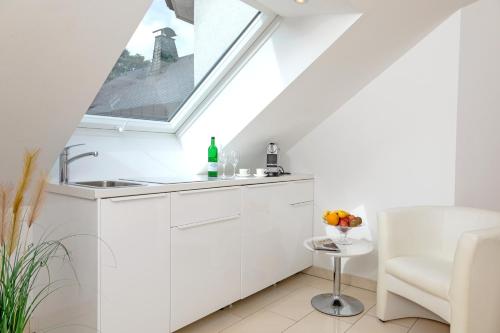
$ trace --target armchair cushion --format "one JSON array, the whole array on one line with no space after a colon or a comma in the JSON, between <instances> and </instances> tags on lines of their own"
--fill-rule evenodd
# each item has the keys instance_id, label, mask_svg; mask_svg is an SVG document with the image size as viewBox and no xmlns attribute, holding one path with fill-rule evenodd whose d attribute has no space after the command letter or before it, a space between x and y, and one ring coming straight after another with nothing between
<instances>
[{"instance_id":1,"label":"armchair cushion","mask_svg":"<svg viewBox=\"0 0 500 333\"><path fill-rule=\"evenodd\" d=\"M402 257L396 257L386 261L385 269L387 273L407 283L445 300L449 300L449 292L453 268L453 262L429 256L406 256Z\"/></svg>"}]
</instances>

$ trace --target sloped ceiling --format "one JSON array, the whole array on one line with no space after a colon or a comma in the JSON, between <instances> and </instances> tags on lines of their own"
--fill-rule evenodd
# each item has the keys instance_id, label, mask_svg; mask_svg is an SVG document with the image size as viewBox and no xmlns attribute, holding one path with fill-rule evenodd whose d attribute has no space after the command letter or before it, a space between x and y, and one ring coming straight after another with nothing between
<instances>
[{"instance_id":1,"label":"sloped ceiling","mask_svg":"<svg viewBox=\"0 0 500 333\"><path fill-rule=\"evenodd\" d=\"M280 142L282 156L299 140L340 107L437 26L458 9L474 1L466 0L449 0L445 1L425 0L378 0L374 6L372 1L353 1L359 9L366 6L361 17L295 80L275 98L241 131L230 142L227 148L244 152L241 165L254 166L262 165L264 148L269 140Z\"/></svg>"},{"instance_id":2,"label":"sloped ceiling","mask_svg":"<svg viewBox=\"0 0 500 333\"><path fill-rule=\"evenodd\" d=\"M40 166L48 170L80 121L121 52L150 5L151 0L141 0L129 1L125 7L120 0L91 0L79 1L57 0L6 0L0 2L0 41L1 45L0 60L0 182L16 182L24 149L41 148Z\"/></svg>"}]
</instances>

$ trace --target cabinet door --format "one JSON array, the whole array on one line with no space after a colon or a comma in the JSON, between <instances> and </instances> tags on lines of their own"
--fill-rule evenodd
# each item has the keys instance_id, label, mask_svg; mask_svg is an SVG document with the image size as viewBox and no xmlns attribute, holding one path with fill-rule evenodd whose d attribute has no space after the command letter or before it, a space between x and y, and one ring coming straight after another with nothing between
<instances>
[{"instance_id":1,"label":"cabinet door","mask_svg":"<svg viewBox=\"0 0 500 333\"><path fill-rule=\"evenodd\" d=\"M102 200L101 205L100 233L102 240L100 247L100 256L101 306L100 311L101 333L134 332L164 333L169 331L170 295L170 202L168 194L159 194L109 199Z\"/></svg>"},{"instance_id":2,"label":"cabinet door","mask_svg":"<svg viewBox=\"0 0 500 333\"><path fill-rule=\"evenodd\" d=\"M280 233L280 226L281 222L276 219L286 219L287 199L287 183L273 183L271 184L265 184L246 186L243 193L242 255L242 297L246 297L277 282L282 274L282 263L283 259L282 255L283 251L282 246L288 246L282 243Z\"/></svg>"},{"instance_id":3,"label":"cabinet door","mask_svg":"<svg viewBox=\"0 0 500 333\"><path fill-rule=\"evenodd\" d=\"M290 203L288 207L287 218L283 219L278 219L279 225L280 242L283 244L280 247L281 251L280 255L282 259L281 263L279 280L283 279L312 266L312 252L306 249L303 244L304 240L313 236L313 201Z\"/></svg>"},{"instance_id":4,"label":"cabinet door","mask_svg":"<svg viewBox=\"0 0 500 333\"><path fill-rule=\"evenodd\" d=\"M286 242L287 246L282 246L283 263L280 280L312 266L313 253L306 249L303 244L304 240L313 236L314 184L314 180L306 180L304 181L296 181L288 183L286 213L287 218L276 220L280 222L279 230L280 229L281 242Z\"/></svg>"},{"instance_id":5,"label":"cabinet door","mask_svg":"<svg viewBox=\"0 0 500 333\"><path fill-rule=\"evenodd\" d=\"M241 283L241 260L240 219L238 214L175 227L171 229L172 249L171 259L172 267L171 331L174 331L240 299Z\"/></svg>"},{"instance_id":6,"label":"cabinet door","mask_svg":"<svg viewBox=\"0 0 500 333\"><path fill-rule=\"evenodd\" d=\"M243 212L244 216L242 230L242 297L246 297L275 283L312 265L312 253L303 246L304 240L312 236L313 230L313 191L312 182L285 182L278 183L247 186L244 190L243 201Z\"/></svg>"}]
</instances>

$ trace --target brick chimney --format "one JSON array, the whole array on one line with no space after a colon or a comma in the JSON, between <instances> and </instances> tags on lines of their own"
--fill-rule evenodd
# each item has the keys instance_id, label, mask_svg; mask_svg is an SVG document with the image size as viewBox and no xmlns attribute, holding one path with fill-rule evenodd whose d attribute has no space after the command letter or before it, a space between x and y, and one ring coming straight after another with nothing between
<instances>
[{"instance_id":1,"label":"brick chimney","mask_svg":"<svg viewBox=\"0 0 500 333\"><path fill-rule=\"evenodd\" d=\"M174 30L170 28L166 27L167 28L159 29L152 32L156 34L152 61L151 68L151 72L157 72L161 70L163 65L167 65L178 60L178 55L174 37L177 35Z\"/></svg>"}]
</instances>

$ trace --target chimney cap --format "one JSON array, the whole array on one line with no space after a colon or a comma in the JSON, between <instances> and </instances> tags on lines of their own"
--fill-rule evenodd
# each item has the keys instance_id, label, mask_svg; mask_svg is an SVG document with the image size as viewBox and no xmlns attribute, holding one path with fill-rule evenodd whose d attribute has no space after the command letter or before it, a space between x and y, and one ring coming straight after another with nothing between
<instances>
[{"instance_id":1,"label":"chimney cap","mask_svg":"<svg viewBox=\"0 0 500 333\"><path fill-rule=\"evenodd\" d=\"M158 35L164 36L170 38L175 37L177 36L174 30L168 27L165 27L165 28L154 30L153 33L157 33L160 32L160 34Z\"/></svg>"}]
</instances>

